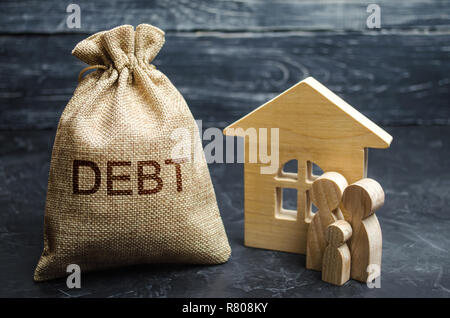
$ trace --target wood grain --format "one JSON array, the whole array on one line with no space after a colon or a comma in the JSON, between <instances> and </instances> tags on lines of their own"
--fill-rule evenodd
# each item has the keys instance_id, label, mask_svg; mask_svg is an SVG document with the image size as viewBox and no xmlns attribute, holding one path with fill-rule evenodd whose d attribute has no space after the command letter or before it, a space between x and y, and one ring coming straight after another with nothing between
<instances>
[{"instance_id":1,"label":"wood grain","mask_svg":"<svg viewBox=\"0 0 450 318\"><path fill-rule=\"evenodd\" d=\"M244 0L235 1L205 0L155 0L151 1L139 0L99 0L95 1L81 0L75 1L81 7L81 29L68 29L65 23L66 15L66 7L70 2L46 0L38 1L28 0L26 1L1 1L0 6L0 33L90 33L114 27L123 24L137 25L141 23L149 23L169 31L196 31L200 30L251 31L322 30L342 31L347 30L366 30L366 20L369 15L366 11L367 6L374 1L362 0L300 1L286 1L268 0L264 1ZM449 30L449 18L442 14L449 11L450 5L448 1L430 0L418 0L400 1L379 0L375 1L381 8L383 29L404 29Z\"/></svg>"},{"instance_id":2,"label":"wood grain","mask_svg":"<svg viewBox=\"0 0 450 318\"><path fill-rule=\"evenodd\" d=\"M345 219L352 224L353 235L350 242L351 256L351 278L366 283L369 277L368 265L377 267L378 275L381 275L382 245L382 234L379 222L375 213L384 203L385 194L380 184L374 180L367 177L352 184L345 189L342 199L342 208Z\"/></svg>"},{"instance_id":3,"label":"wood grain","mask_svg":"<svg viewBox=\"0 0 450 318\"><path fill-rule=\"evenodd\" d=\"M352 229L350 223L344 220L337 220L337 221L328 226L326 233L328 245L325 249L323 257L322 274L322 280L332 284L340 286L346 283L350 279L351 261L351 254L346 241L352 236Z\"/></svg>"},{"instance_id":4,"label":"wood grain","mask_svg":"<svg viewBox=\"0 0 450 318\"><path fill-rule=\"evenodd\" d=\"M155 65L165 73L185 97L195 117L203 120L205 126L225 127L229 120L236 120L255 108L306 77L313 76L364 114L380 125L450 125L450 109L447 104L450 99L450 55L447 51L450 35L431 36L419 35L353 35L323 34L319 36L279 34L258 35L220 34L212 36L189 36L167 35L165 45L155 61ZM75 89L78 72L85 66L70 54L71 49L86 36L80 35L24 36L0 36L0 129L37 129L56 128L60 114Z\"/></svg>"}]
</instances>

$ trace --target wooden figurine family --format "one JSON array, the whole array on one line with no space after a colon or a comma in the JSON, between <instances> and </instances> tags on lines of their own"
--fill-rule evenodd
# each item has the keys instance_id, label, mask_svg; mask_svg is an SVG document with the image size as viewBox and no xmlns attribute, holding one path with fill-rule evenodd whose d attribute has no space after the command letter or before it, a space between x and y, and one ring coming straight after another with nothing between
<instances>
[{"instance_id":1,"label":"wooden figurine family","mask_svg":"<svg viewBox=\"0 0 450 318\"><path fill-rule=\"evenodd\" d=\"M372 269L377 268L378 272L370 278L380 275L379 270L381 265L382 245L382 234L378 220L374 212L384 204L384 191L378 182L368 178L362 179L348 186L346 179L341 174L334 172L326 172L312 183L311 196L312 202L317 206L318 211L314 216L309 228L307 238L306 268L322 272L322 280L335 285L342 285L351 278L363 282L367 282Z\"/></svg>"}]
</instances>

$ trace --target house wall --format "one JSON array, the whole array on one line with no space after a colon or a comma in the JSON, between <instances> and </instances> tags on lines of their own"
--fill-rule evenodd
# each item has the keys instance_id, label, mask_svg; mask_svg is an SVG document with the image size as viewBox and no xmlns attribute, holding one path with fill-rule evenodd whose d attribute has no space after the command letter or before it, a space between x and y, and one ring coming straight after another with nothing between
<instances>
[{"instance_id":1,"label":"house wall","mask_svg":"<svg viewBox=\"0 0 450 318\"><path fill-rule=\"evenodd\" d=\"M276 174L261 174L260 168L265 165L258 163L245 163L244 174L245 196L245 246L269 249L304 254L306 250L306 242L308 227L310 220L309 207L306 201L306 193L314 179L307 179L308 172L307 165L308 160L313 162L320 166L324 171L335 171L344 175L350 184L365 176L365 152L363 147L346 147L328 148L318 147L310 149L288 146L281 142L280 151L280 169L288 160L297 159L299 164L298 176L297 180L291 177L285 178ZM276 217L276 187L298 188L298 205L297 220L292 220ZM248 141L245 146L248 150Z\"/></svg>"}]
</instances>

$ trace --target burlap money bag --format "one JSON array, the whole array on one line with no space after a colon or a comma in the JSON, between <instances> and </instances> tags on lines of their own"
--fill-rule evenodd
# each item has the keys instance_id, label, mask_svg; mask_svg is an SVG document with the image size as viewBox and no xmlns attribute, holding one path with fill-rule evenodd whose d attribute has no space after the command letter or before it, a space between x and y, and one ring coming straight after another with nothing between
<instances>
[{"instance_id":1,"label":"burlap money bag","mask_svg":"<svg viewBox=\"0 0 450 318\"><path fill-rule=\"evenodd\" d=\"M164 44L164 31L150 25L140 25L135 29L128 25L95 34L79 43L71 53L97 70L82 79L62 114L57 130L51 159L44 225L44 249L34 274L34 280L41 281L67 275L66 271L68 264L78 264L83 272L132 264L161 263L174 263L215 264L226 262L230 254L230 248L219 212L207 165L203 153L199 158L173 158L173 149L180 146L180 142L193 151L201 144L196 123L184 99L167 77L150 64ZM190 133L191 139L186 139L186 133L172 133L181 130ZM172 138L181 134L184 138Z\"/></svg>"}]
</instances>

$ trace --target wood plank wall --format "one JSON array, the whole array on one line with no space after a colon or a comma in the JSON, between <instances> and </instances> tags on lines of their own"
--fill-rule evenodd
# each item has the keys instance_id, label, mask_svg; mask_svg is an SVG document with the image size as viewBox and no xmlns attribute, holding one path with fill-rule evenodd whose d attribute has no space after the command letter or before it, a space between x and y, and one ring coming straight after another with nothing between
<instances>
[{"instance_id":1,"label":"wood plank wall","mask_svg":"<svg viewBox=\"0 0 450 318\"><path fill-rule=\"evenodd\" d=\"M450 125L450 1L428 0L392 1L331 1L236 0L232 1L144 0L72 1L0 1L0 130L55 129L60 115L76 86L77 74L85 65L70 54L75 44L92 33L125 24L151 23L166 31L166 44L153 63L168 76L185 97L195 117L204 121L204 126L223 127L308 76L314 76L363 113L383 126L424 125ZM81 29L69 29L66 25L66 6L73 1L81 6ZM374 2L381 6L381 30L370 30L366 27L367 5Z\"/></svg>"}]
</instances>

